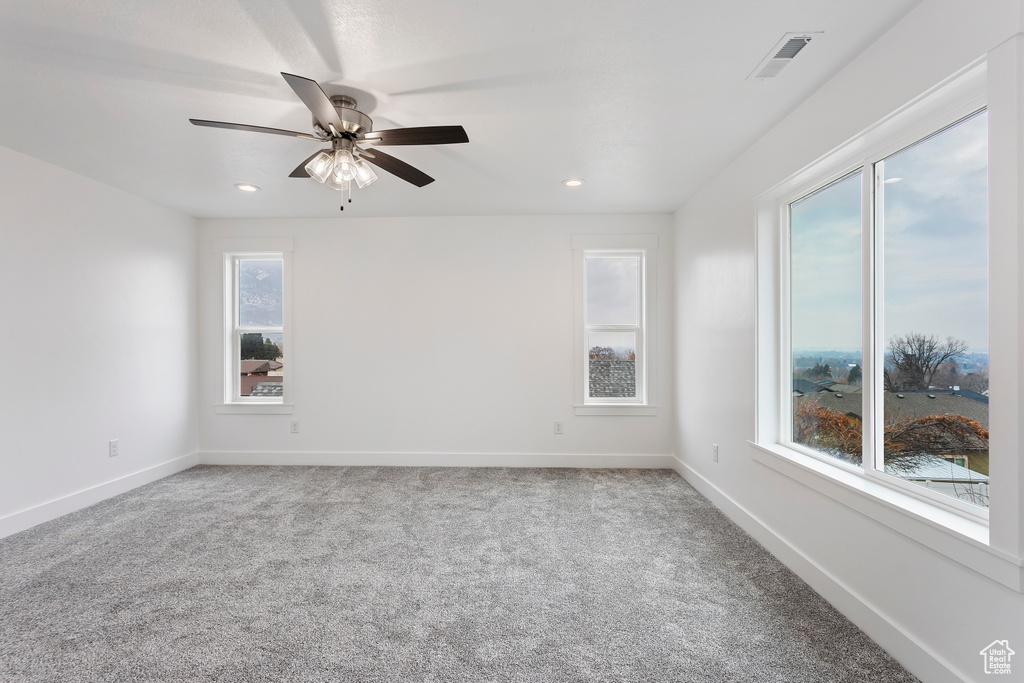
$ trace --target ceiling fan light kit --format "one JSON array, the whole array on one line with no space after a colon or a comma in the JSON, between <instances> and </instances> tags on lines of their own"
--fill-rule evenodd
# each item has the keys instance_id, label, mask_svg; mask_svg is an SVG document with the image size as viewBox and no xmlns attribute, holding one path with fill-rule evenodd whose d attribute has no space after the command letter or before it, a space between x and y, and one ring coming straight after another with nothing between
<instances>
[{"instance_id":1,"label":"ceiling fan light kit","mask_svg":"<svg viewBox=\"0 0 1024 683\"><path fill-rule=\"evenodd\" d=\"M377 180L377 175L367 162L419 187L432 183L434 179L403 161L375 149L371 151L363 146L451 144L468 142L468 137L462 126L432 126L373 131L371 118L356 109L357 101L347 96L328 97L317 83L310 79L282 72L282 76L312 113L313 134L235 123L190 119L193 125L282 135L331 143L331 148L316 152L291 172L290 177L310 178L342 192L342 211L346 202L351 202L351 185L353 180L360 190Z\"/></svg>"}]
</instances>

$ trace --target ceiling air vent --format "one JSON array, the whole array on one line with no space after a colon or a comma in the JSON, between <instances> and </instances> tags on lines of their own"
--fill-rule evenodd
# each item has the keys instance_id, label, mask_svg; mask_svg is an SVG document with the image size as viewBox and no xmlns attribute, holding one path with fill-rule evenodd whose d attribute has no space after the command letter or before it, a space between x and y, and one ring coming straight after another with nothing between
<instances>
[{"instance_id":1,"label":"ceiling air vent","mask_svg":"<svg viewBox=\"0 0 1024 683\"><path fill-rule=\"evenodd\" d=\"M814 33L787 33L758 65L748 78L763 79L776 77L782 69L792 61L795 57L812 39Z\"/></svg>"}]
</instances>

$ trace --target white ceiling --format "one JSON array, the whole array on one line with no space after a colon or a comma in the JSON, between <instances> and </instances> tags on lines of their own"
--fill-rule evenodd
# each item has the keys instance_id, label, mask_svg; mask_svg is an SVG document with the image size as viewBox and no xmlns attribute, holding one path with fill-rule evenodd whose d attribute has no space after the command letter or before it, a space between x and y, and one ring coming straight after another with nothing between
<instances>
[{"instance_id":1,"label":"white ceiling","mask_svg":"<svg viewBox=\"0 0 1024 683\"><path fill-rule=\"evenodd\" d=\"M312 117L278 73L285 71L316 79L328 93L354 92L376 128L463 124L470 144L426 147L391 147L386 151L435 177L437 182L420 189L380 171L381 181L356 192L344 214L356 216L670 212L914 6L919 0L515 0L503 3L475 0L38 0L0 0L0 143L196 217L277 217L338 216L338 194L314 181L286 177L298 163L322 145L308 140L191 126L189 117L309 131ZM747 76L787 31L823 31L774 81L747 80ZM263 191L250 196L233 189L236 182L256 183ZM581 189L567 190L559 181L578 176L588 181Z\"/></svg>"}]
</instances>

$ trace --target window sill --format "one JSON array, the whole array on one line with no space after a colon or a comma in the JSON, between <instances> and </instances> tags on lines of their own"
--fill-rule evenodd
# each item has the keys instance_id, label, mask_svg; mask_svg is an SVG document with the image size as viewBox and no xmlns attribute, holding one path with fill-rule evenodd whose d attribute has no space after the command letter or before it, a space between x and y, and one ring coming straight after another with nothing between
<instances>
[{"instance_id":1,"label":"window sill","mask_svg":"<svg viewBox=\"0 0 1024 683\"><path fill-rule=\"evenodd\" d=\"M235 403L233 404L218 404L214 405L214 412L218 414L292 414L294 410L294 404L270 403Z\"/></svg>"},{"instance_id":2,"label":"window sill","mask_svg":"<svg viewBox=\"0 0 1024 683\"><path fill-rule=\"evenodd\" d=\"M847 471L777 444L760 444L749 442L754 448L753 458L757 462L931 549L960 564L1018 592L1024 592L1024 563L988 545L989 531L986 523L938 507L923 500L886 486L854 472Z\"/></svg>"},{"instance_id":3,"label":"window sill","mask_svg":"<svg viewBox=\"0 0 1024 683\"><path fill-rule=\"evenodd\" d=\"M575 416L591 416L595 415L602 416L654 416L658 414L658 407L647 405L617 405L610 404L606 405L574 405Z\"/></svg>"}]
</instances>

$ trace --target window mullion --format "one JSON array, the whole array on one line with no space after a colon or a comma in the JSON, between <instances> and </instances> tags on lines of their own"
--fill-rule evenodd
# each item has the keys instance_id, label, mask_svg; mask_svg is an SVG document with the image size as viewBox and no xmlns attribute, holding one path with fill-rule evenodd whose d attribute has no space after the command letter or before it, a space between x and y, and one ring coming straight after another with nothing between
<instances>
[{"instance_id":1,"label":"window mullion","mask_svg":"<svg viewBox=\"0 0 1024 683\"><path fill-rule=\"evenodd\" d=\"M877 436L884 421L879 412L882 403L878 399L878 387L882 386L882 366L879 362L877 336L879 328L878 301L877 293L880 289L880 271L878 267L878 256L875 250L878 242L876 231L881 229L875 209L876 193L879 189L876 169L869 159L862 166L862 361L864 365L862 375L863 389L862 458L861 467L865 473L874 473L877 461L877 452L880 442Z\"/></svg>"}]
</instances>

